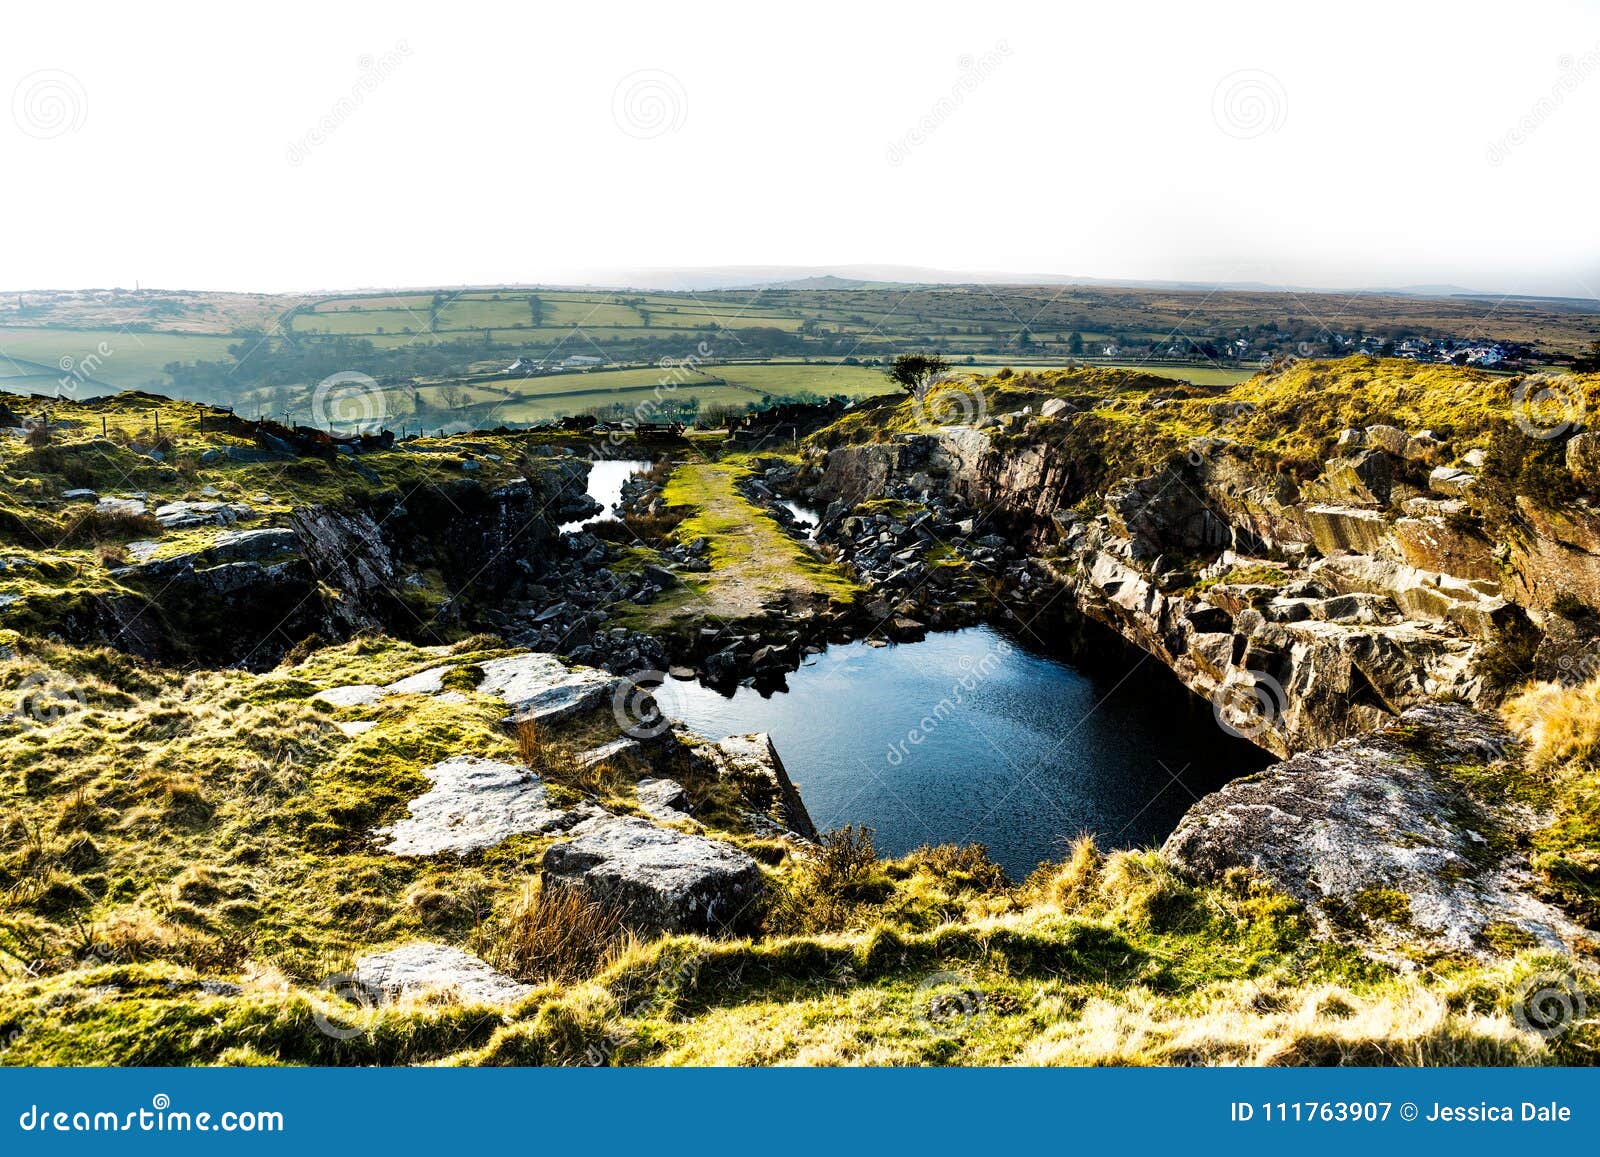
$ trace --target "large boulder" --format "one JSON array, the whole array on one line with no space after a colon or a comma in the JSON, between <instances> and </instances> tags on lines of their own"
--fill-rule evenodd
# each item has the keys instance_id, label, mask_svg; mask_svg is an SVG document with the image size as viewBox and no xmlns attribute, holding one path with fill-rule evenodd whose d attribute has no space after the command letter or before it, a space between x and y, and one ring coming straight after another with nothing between
<instances>
[{"instance_id":1,"label":"large boulder","mask_svg":"<svg viewBox=\"0 0 1600 1157\"><path fill-rule=\"evenodd\" d=\"M229 525L249 516L253 512L249 506L242 504L232 504L219 501L173 501L157 507L154 513L159 524L165 529L183 529L207 525Z\"/></svg>"},{"instance_id":2,"label":"large boulder","mask_svg":"<svg viewBox=\"0 0 1600 1157\"><path fill-rule=\"evenodd\" d=\"M1250 869L1303 904L1324 928L1385 946L1488 954L1500 930L1557 949L1580 933L1567 918L1532 894L1527 868L1516 848L1515 809L1485 806L1463 784L1499 759L1516 757L1514 741L1495 717L1458 704L1415 706L1382 730L1297 756L1231 784L1194 805L1164 845L1164 853L1199 879L1217 880L1236 868Z\"/></svg>"},{"instance_id":3,"label":"large boulder","mask_svg":"<svg viewBox=\"0 0 1600 1157\"><path fill-rule=\"evenodd\" d=\"M1324 504L1308 506L1305 511L1306 522L1316 548L1324 555L1347 553L1392 556L1398 553L1394 542L1391 522L1378 510Z\"/></svg>"},{"instance_id":4,"label":"large boulder","mask_svg":"<svg viewBox=\"0 0 1600 1157\"><path fill-rule=\"evenodd\" d=\"M734 930L749 923L764 882L754 858L729 844L697 835L680 833L636 817L606 817L581 825L571 842L558 843L547 850L543 860L544 886L577 890L593 902L615 908L628 926L644 934L687 932L713 933Z\"/></svg>"},{"instance_id":5,"label":"large boulder","mask_svg":"<svg viewBox=\"0 0 1600 1157\"><path fill-rule=\"evenodd\" d=\"M1592 488L1600 485L1600 433L1584 432L1575 435L1568 441L1565 450L1565 462L1568 469L1580 483Z\"/></svg>"}]
</instances>

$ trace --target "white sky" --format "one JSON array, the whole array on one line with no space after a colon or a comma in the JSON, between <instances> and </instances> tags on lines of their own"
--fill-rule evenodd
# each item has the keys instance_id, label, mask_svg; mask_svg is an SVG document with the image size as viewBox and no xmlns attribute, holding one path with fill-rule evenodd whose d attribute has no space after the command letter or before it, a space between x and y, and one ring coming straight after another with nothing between
<instances>
[{"instance_id":1,"label":"white sky","mask_svg":"<svg viewBox=\"0 0 1600 1157\"><path fill-rule=\"evenodd\" d=\"M274 290L570 279L586 268L888 262L942 268L1347 287L1447 283L1495 291L1594 295L1600 291L1600 3L1296 4L835 3L339 4L271 5L8 4L0 18L0 83L12 115L0 114L0 287L112 285ZM378 58L404 44L410 53L315 145L303 139L362 79L362 55ZM616 114L619 82L641 71L667 99L668 116ZM935 107L990 52L998 63L945 114ZM1265 95L1265 116L1226 112L1228 86ZM905 135L927 116L933 129L907 150ZM1504 137L1526 117L1532 130L1508 149Z\"/></svg>"}]
</instances>

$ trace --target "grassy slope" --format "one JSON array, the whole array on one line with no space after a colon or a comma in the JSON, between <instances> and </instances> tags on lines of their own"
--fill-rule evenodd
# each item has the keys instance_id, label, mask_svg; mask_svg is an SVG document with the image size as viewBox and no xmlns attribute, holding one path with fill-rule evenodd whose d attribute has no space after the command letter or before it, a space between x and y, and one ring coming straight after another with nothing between
<instances>
[{"instance_id":1,"label":"grassy slope","mask_svg":"<svg viewBox=\"0 0 1600 1157\"><path fill-rule=\"evenodd\" d=\"M861 590L835 567L812 555L734 488L735 482L749 467L732 458L721 463L693 462L676 468L662 495L668 505L689 512L673 533L680 542L706 537L711 543L710 572L685 577L682 586L643 608L623 610L621 620L641 629L666 629L703 618L716 622L733 622L762 616L764 605L778 599L795 604L821 600L848 605Z\"/></svg>"},{"instance_id":2,"label":"grassy slope","mask_svg":"<svg viewBox=\"0 0 1600 1157\"><path fill-rule=\"evenodd\" d=\"M515 760L495 703L471 695L454 705L412 695L338 712L309 701L315 688L385 682L443 663L460 668L451 684L470 688L473 664L497 653L491 640L471 640L444 652L374 638L320 651L263 676L231 671L190 675L144 669L117 655L7 637L0 686L8 697L41 672L72 683L77 705L27 725L0 722L0 784L7 819L0 832L0 1060L11 1063L1330 1063L1582 1062L1593 1056L1593 1026L1548 1041L1518 1028L1512 1007L1525 980L1552 962L1531 956L1492 966L1445 960L1406 976L1311 937L1294 906L1239 874L1220 887L1193 887L1150 852L1102 856L1083 842L1069 861L1014 887L977 850L927 849L887 864L848 840L813 862L727 825L737 812L716 806L717 785L690 783L715 834L750 848L766 865L774 897L755 940L679 938L619 944L596 970L558 981L523 971L541 987L509 1013L423 998L374 1012L343 1003L336 979L358 952L420 937L460 945L501 964L512 959L515 906L548 840L521 837L464 859L397 860L374 850L365 833L396 818L424 787L423 765L461 752ZM596 793L613 809L630 810L633 771L621 767L582 777L558 761L540 764L561 799ZM376 725L352 739L338 725L360 719ZM239 994L202 989L201 980L239 984ZM318 1021L358 1030L341 1039L319 1030ZM577 723L586 744L600 723Z\"/></svg>"},{"instance_id":3,"label":"grassy slope","mask_svg":"<svg viewBox=\"0 0 1600 1157\"><path fill-rule=\"evenodd\" d=\"M227 347L238 339L222 336L109 329L70 330L45 328L0 327L0 389L13 387L19 392L55 393L59 384L64 395L105 393L104 385L117 389L143 388L168 381L164 368L169 363L219 359L227 357ZM70 370L78 366L89 383L80 385Z\"/></svg>"},{"instance_id":4,"label":"grassy slope","mask_svg":"<svg viewBox=\"0 0 1600 1157\"><path fill-rule=\"evenodd\" d=\"M903 433L932 431L941 420L960 421L983 415L1000 417L1060 396L1090 407L1019 435L996 435L1002 447L1015 438L1058 442L1072 449L1087 495L1118 478L1147 471L1184 449L1193 437L1220 437L1261 453L1265 464L1308 479L1320 471L1344 428L1390 423L1409 431L1431 429L1460 453L1474 447L1492 447L1497 430L1511 428L1521 412L1516 393L1523 379L1452 367L1354 357L1335 361L1303 362L1282 369L1261 371L1234 386L1195 386L1146 372L1099 367L1017 373L1003 379L958 371L932 388L919 408L903 397L872 398L812 439L818 447L887 440ZM1557 398L1577 399L1576 415L1600 413L1600 374L1551 376ZM1528 406L1526 416L1548 428L1561 424L1561 406ZM1560 439L1521 438L1527 454L1561 451Z\"/></svg>"}]
</instances>

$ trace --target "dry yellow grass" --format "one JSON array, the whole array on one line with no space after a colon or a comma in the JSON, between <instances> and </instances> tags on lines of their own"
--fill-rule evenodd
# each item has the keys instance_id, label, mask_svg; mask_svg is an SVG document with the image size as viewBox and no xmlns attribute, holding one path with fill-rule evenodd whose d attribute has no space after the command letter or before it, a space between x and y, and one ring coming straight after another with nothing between
<instances>
[{"instance_id":1,"label":"dry yellow grass","mask_svg":"<svg viewBox=\"0 0 1600 1157\"><path fill-rule=\"evenodd\" d=\"M1600 677L1575 687L1549 682L1535 684L1505 704L1504 713L1511 726L1529 745L1529 756L1534 765L1547 766L1592 756L1600 742Z\"/></svg>"}]
</instances>

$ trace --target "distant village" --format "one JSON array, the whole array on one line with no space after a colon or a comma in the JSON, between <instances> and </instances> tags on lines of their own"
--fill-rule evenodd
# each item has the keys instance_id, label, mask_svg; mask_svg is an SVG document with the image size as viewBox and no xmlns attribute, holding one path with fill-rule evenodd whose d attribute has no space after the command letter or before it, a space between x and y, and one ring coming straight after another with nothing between
<instances>
[{"instance_id":1,"label":"distant village","mask_svg":"<svg viewBox=\"0 0 1600 1157\"><path fill-rule=\"evenodd\" d=\"M1398 339L1371 335L1359 336L1335 333L1322 340L1294 343L1279 339L1255 342L1242 337L1218 347L1209 342L1178 341L1151 352L1167 358L1219 357L1241 363L1297 355L1304 357L1337 357L1360 353L1420 362L1487 368L1495 368L1535 360L1535 350L1517 342L1485 342L1468 339L1407 337ZM1102 345L1101 356L1108 358L1126 357L1136 351L1120 343Z\"/></svg>"}]
</instances>

